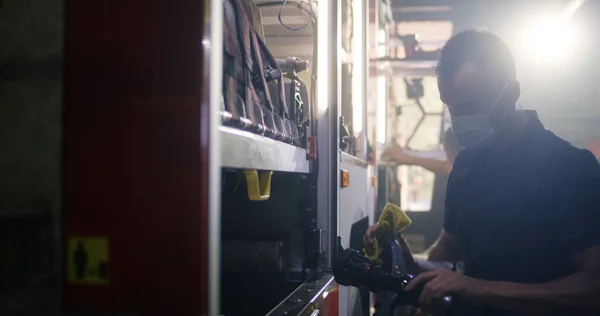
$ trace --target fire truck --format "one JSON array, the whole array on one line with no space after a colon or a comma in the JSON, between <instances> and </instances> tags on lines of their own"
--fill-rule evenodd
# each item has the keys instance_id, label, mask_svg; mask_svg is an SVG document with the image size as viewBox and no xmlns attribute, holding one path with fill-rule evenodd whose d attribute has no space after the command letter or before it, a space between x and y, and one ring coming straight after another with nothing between
<instances>
[{"instance_id":1,"label":"fire truck","mask_svg":"<svg viewBox=\"0 0 600 316\"><path fill-rule=\"evenodd\" d=\"M435 70L437 48L426 50L416 36L400 32L395 15L410 16L411 11L393 11L391 0L184 1L69 1L66 6L65 113L65 147L64 276L64 309L78 315L328 315L369 315L372 304L369 291L336 285L332 272L337 247L362 249L362 236L386 202L400 203L400 195L415 196L399 183L397 177L420 184L419 172L379 164L378 153L402 129L396 118L413 109L419 116L397 141L409 144L419 137L419 128L426 123L438 139L446 120L440 103L434 107L421 104ZM231 61L226 50L232 25L240 25L246 18L255 35L249 49L273 56L273 67L268 70L280 80L290 108L303 113L303 120L291 120L291 110L278 116L275 110L261 110L261 123L252 120L248 103L241 102L242 113L235 113L225 92L225 72ZM91 275L79 268L87 263L99 265ZM247 15L229 21L232 8ZM408 207L419 208L419 198L412 198ZM399 105L411 101L410 109Z\"/></svg>"},{"instance_id":2,"label":"fire truck","mask_svg":"<svg viewBox=\"0 0 600 316\"><path fill-rule=\"evenodd\" d=\"M392 79L404 81L408 97L424 110L419 101L424 95L422 78L434 74L439 46L425 52L415 35L399 33L389 0L278 1L253 1L253 6L247 10L259 23L254 25L274 57L286 60L300 60L308 65L298 74L307 84L310 97L303 101L312 113L306 132L306 146L294 146L224 125L220 110L223 61L218 50L223 44L222 0L210 1L210 22L207 26L203 43L206 51L211 47L211 55L204 55L205 103L207 118L209 204L207 209L208 255L208 314L243 315L247 310L257 314L280 315L367 315L371 313L372 301L368 291L336 285L332 272L337 246L362 249L362 235L388 201L400 204L400 188L395 167L377 166L377 154L395 133L396 125L383 127L390 107ZM443 109L438 101L438 111L434 113L424 111L421 120L437 116L435 137L442 134ZM416 124L404 139L408 145L420 126ZM241 299L239 293L254 293L259 297L247 294Z\"/></svg>"}]
</instances>

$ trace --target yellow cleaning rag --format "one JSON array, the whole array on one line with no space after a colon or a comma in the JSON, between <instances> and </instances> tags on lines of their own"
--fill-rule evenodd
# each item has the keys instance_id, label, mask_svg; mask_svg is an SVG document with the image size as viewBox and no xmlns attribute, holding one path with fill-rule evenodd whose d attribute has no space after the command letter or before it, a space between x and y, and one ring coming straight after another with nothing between
<instances>
[{"instance_id":1,"label":"yellow cleaning rag","mask_svg":"<svg viewBox=\"0 0 600 316\"><path fill-rule=\"evenodd\" d=\"M379 264L383 263L382 262L380 257L381 253L381 249L379 246L379 240L383 241L389 236L390 236L397 240L397 231L401 231L411 224L411 220L400 207L391 203L388 203L383 210L378 221L379 226L376 232L373 233L374 242L373 247L373 252L370 256L364 251L366 257L371 260Z\"/></svg>"}]
</instances>

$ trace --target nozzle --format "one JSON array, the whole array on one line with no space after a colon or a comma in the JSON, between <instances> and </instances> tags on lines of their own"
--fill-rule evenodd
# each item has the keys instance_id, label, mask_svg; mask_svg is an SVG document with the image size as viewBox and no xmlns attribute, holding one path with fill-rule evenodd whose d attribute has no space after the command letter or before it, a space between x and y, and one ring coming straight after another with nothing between
<instances>
[{"instance_id":1,"label":"nozzle","mask_svg":"<svg viewBox=\"0 0 600 316\"><path fill-rule=\"evenodd\" d=\"M291 56L286 59L276 59L278 66L283 73L289 74L293 74L309 70L309 63L307 60L303 60L299 58Z\"/></svg>"}]
</instances>

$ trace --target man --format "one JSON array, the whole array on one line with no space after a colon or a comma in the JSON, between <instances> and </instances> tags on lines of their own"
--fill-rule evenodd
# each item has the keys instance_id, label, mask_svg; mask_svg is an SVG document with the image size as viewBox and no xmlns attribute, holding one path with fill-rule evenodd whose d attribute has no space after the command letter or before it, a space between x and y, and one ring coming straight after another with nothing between
<instances>
[{"instance_id":1,"label":"man","mask_svg":"<svg viewBox=\"0 0 600 316\"><path fill-rule=\"evenodd\" d=\"M443 231L428 259L435 262L464 262L464 275L448 269L425 270L408 255L407 266L413 272L420 273L405 290L409 291L424 285L420 300L424 310L435 310L436 299L448 294L456 297L457 315L600 315L600 166L589 151L577 149L545 129L534 111L523 111L516 105L520 94L513 57L503 42L491 33L468 31L453 36L443 48L438 68L438 86L442 102L448 106L452 119L453 128L459 140L466 148L458 155L448 181ZM365 247L369 249L376 226L369 229L365 235Z\"/></svg>"},{"instance_id":2,"label":"man","mask_svg":"<svg viewBox=\"0 0 600 316\"><path fill-rule=\"evenodd\" d=\"M451 128L444 133L443 146L446 156L446 160L433 159L420 157L406 152L399 146L394 146L386 150L382 154L382 158L401 165L409 165L422 167L436 174L444 176L448 176L452 170L452 166L457 155L463 147L458 141Z\"/></svg>"}]
</instances>

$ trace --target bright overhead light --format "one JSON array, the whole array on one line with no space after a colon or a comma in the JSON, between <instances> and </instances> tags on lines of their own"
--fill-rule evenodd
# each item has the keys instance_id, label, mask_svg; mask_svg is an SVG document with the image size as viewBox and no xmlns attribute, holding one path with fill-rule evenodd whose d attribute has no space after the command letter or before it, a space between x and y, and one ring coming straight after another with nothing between
<instances>
[{"instance_id":1,"label":"bright overhead light","mask_svg":"<svg viewBox=\"0 0 600 316\"><path fill-rule=\"evenodd\" d=\"M522 44L524 49L531 59L538 61L559 61L564 60L576 51L576 47L579 43L579 35L575 28L568 18L564 17L557 17L555 18L546 18L535 21L525 28L521 34L523 35Z\"/></svg>"}]
</instances>

